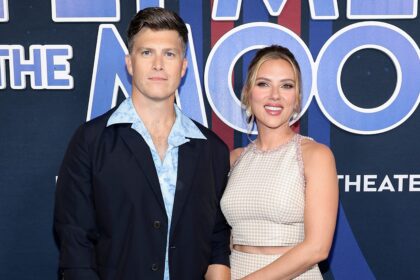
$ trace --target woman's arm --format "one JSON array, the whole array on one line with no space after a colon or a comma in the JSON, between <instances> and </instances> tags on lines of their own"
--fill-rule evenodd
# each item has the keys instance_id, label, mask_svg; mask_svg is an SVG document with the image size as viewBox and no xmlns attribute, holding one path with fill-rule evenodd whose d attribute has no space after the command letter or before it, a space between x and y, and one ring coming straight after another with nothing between
<instances>
[{"instance_id":1,"label":"woman's arm","mask_svg":"<svg viewBox=\"0 0 420 280\"><path fill-rule=\"evenodd\" d=\"M213 264L209 266L207 271L205 275L205 280L230 280L230 268L224 265L218 264Z\"/></svg>"},{"instance_id":2,"label":"woman's arm","mask_svg":"<svg viewBox=\"0 0 420 280\"><path fill-rule=\"evenodd\" d=\"M256 279L290 279L298 276L314 265L328 257L333 238L336 222L338 203L338 184L334 156L328 147L309 140L302 140L302 154L304 163L306 184L305 199L305 212L304 217L305 237L304 241L291 249L271 264L249 275L243 279L249 280Z\"/></svg>"}]
</instances>

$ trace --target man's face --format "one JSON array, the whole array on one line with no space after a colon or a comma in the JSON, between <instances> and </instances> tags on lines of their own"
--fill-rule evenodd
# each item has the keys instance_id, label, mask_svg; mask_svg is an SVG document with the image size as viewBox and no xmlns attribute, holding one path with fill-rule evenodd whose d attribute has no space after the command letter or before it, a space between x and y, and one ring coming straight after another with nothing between
<instances>
[{"instance_id":1,"label":"man's face","mask_svg":"<svg viewBox=\"0 0 420 280\"><path fill-rule=\"evenodd\" d=\"M140 98L145 98L151 101L161 101L174 98L175 93L180 83L181 78L184 76L187 66L187 61L184 57L182 39L176 31L172 30L163 30L155 31L148 28L143 28L140 32L136 34L133 40L133 47L131 53L126 56L126 63L127 69L132 77L133 95L139 95Z\"/></svg>"}]
</instances>

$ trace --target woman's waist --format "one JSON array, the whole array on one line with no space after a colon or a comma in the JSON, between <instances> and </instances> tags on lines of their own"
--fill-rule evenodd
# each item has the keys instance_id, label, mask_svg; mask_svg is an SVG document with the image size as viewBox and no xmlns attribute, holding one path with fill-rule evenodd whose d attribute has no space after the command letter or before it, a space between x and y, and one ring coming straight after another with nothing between
<instances>
[{"instance_id":1,"label":"woman's waist","mask_svg":"<svg viewBox=\"0 0 420 280\"><path fill-rule=\"evenodd\" d=\"M233 249L239 252L250 254L265 255L282 255L286 253L288 251L294 247L292 246L253 246L249 245L233 244Z\"/></svg>"}]
</instances>

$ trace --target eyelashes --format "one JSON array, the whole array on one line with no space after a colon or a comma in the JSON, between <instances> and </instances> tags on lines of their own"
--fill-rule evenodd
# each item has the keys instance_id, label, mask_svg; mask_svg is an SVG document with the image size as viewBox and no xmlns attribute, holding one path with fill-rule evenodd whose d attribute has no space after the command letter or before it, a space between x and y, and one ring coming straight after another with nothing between
<instances>
[{"instance_id":1,"label":"eyelashes","mask_svg":"<svg viewBox=\"0 0 420 280\"><path fill-rule=\"evenodd\" d=\"M280 86L280 88L285 89L294 89L295 87L296 86L292 83L285 83ZM262 88L269 87L270 85L269 83L265 82L258 82L257 81L256 86Z\"/></svg>"},{"instance_id":2,"label":"eyelashes","mask_svg":"<svg viewBox=\"0 0 420 280\"><path fill-rule=\"evenodd\" d=\"M256 85L259 87L268 87L268 84L264 82L258 82Z\"/></svg>"},{"instance_id":3,"label":"eyelashes","mask_svg":"<svg viewBox=\"0 0 420 280\"><path fill-rule=\"evenodd\" d=\"M287 84L282 85L282 88L288 89L292 89L295 88L295 85L290 83L285 83Z\"/></svg>"},{"instance_id":4,"label":"eyelashes","mask_svg":"<svg viewBox=\"0 0 420 280\"><path fill-rule=\"evenodd\" d=\"M163 53L163 56L169 58L173 58L177 56L177 52L176 51L168 50ZM140 51L140 55L146 57L150 57L148 56L156 55L154 54L156 53L151 50L145 49Z\"/></svg>"}]
</instances>

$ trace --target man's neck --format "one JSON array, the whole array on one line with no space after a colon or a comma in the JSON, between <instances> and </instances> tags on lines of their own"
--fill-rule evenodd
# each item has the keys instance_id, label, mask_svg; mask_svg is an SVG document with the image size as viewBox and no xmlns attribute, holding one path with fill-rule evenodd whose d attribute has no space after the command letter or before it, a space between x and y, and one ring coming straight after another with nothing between
<instances>
[{"instance_id":1,"label":"man's neck","mask_svg":"<svg viewBox=\"0 0 420 280\"><path fill-rule=\"evenodd\" d=\"M151 101L133 97L133 101L134 107L152 138L155 147L158 152L162 161L164 159L168 146L168 138L171 130L176 119L176 114L174 106L174 102L173 98L165 100L159 101Z\"/></svg>"}]
</instances>

